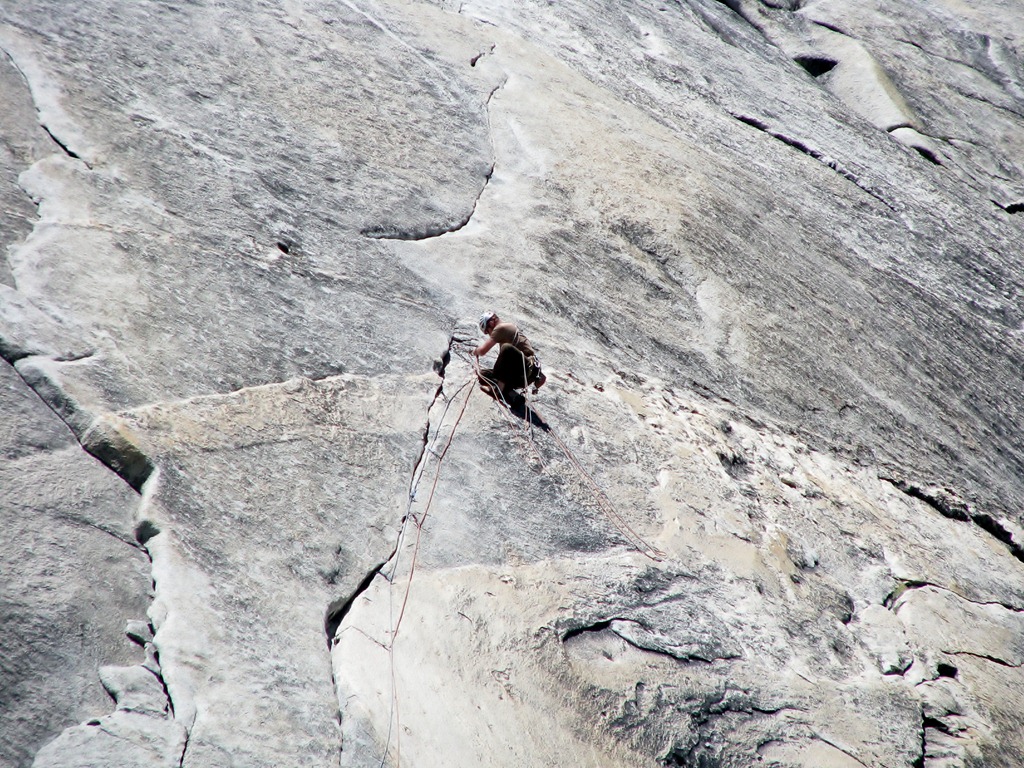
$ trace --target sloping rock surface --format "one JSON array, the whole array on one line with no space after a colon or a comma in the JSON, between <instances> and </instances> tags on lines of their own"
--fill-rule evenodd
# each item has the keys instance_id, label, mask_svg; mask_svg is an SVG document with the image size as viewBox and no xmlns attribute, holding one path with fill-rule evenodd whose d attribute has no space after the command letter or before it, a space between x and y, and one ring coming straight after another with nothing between
<instances>
[{"instance_id":1,"label":"sloping rock surface","mask_svg":"<svg viewBox=\"0 0 1024 768\"><path fill-rule=\"evenodd\" d=\"M0 456L0 763L16 766L451 766L474 765L958 767L1024 765L1024 395L1024 268L1024 15L1015 1L698 0L186 2L99 0L84 4L9 1L0 13ZM488 307L523 327L539 351L550 381L527 405L503 408L475 389L475 316Z\"/></svg>"}]
</instances>

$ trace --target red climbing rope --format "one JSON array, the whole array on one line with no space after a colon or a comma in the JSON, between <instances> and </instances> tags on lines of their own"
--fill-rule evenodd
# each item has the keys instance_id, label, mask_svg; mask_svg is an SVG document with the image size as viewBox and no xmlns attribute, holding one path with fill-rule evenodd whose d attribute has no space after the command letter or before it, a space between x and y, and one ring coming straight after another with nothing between
<instances>
[{"instance_id":1,"label":"red climbing rope","mask_svg":"<svg viewBox=\"0 0 1024 768\"><path fill-rule=\"evenodd\" d=\"M432 486L422 514L416 518L412 513L412 505L415 499L415 492L422 474L414 478L411 485L409 503L396 548L396 558L399 556L409 520L413 520L417 529L412 558L399 615L390 630L391 637L388 646L392 693L392 712L389 718L389 727L381 767L385 764L390 747L393 729L391 725L399 725L394 731L396 735L395 765L400 767L401 755L401 733L398 695L394 659L394 647L409 599L420 547L422 530L429 512L438 483L442 462L453 441L455 433L475 388L471 385L442 451L437 456L437 462ZM442 426L451 404L449 399L442 414L441 421ZM424 457L433 452L427 444L424 448ZM456 397L467 385L465 384L456 391ZM439 425L437 434L441 434ZM393 618L393 607L390 614Z\"/></svg>"},{"instance_id":2,"label":"red climbing rope","mask_svg":"<svg viewBox=\"0 0 1024 768\"><path fill-rule=\"evenodd\" d=\"M412 561L410 567L405 593L398 618L393 629L391 642L392 646L397 635L408 601L412 581L416 566L422 531L432 503L439 479L441 466L446 454L452 443L457 429L475 389L471 386L446 442L444 447L438 457L435 474L429 495L422 515L415 519L417 530L416 539L414 543Z\"/></svg>"},{"instance_id":3,"label":"red climbing rope","mask_svg":"<svg viewBox=\"0 0 1024 768\"><path fill-rule=\"evenodd\" d=\"M665 553L653 546L634 530L617 510L604 491L587 471L550 424L533 405L527 404L526 408L527 418L521 429L517 429L509 412L509 405L496 382L482 375L479 365L479 359L473 356L474 369L480 379L488 383L498 396L495 400L506 422L510 423L515 431L524 436L532 451L543 467L545 463L535 440L527 426L526 421L532 426L531 413L548 425L547 430L581 478L593 493L599 507L625 538L630 545L643 555L657 562L664 560Z\"/></svg>"},{"instance_id":4,"label":"red climbing rope","mask_svg":"<svg viewBox=\"0 0 1024 768\"><path fill-rule=\"evenodd\" d=\"M590 487L593 492L599 507L634 548L649 559L659 562L664 559L665 553L653 546L634 530L617 510L605 492L587 471L550 424L535 407L531 406L533 413L548 425L548 432L578 473L584 483Z\"/></svg>"},{"instance_id":5,"label":"red climbing rope","mask_svg":"<svg viewBox=\"0 0 1024 768\"><path fill-rule=\"evenodd\" d=\"M387 647L389 653L392 688L392 708L384 754L380 764L383 768L390 750L393 728L396 735L395 765L400 767L401 751L401 733L397 685L394 660L394 648L408 603L418 560L423 528L427 519L438 484L442 465L475 389L471 379L457 390L455 396L448 400L441 417L441 426L453 401L468 384L469 389L441 452L437 455L428 444L424 449L424 462L430 453L437 457L434 477L422 514L416 517L412 511L416 490L423 474L422 469L411 483L409 504L396 547L396 562L390 580L392 584L398 565L398 558L405 539L407 523L411 520L417 526L411 561L399 613L390 630L390 642ZM483 375L477 357L471 354L475 378L489 385L495 394L495 404L516 437L524 439L528 449L538 460L542 469L546 468L544 457L532 433L533 415L548 424L546 429L584 483L592 492L598 506L633 548L651 560L661 561L666 555L649 543L633 529L619 512L603 490L537 409L527 401L525 407L527 418L520 428L512 417L510 406L497 382ZM467 352L456 347L456 352L465 358ZM436 435L442 434L440 424Z\"/></svg>"}]
</instances>

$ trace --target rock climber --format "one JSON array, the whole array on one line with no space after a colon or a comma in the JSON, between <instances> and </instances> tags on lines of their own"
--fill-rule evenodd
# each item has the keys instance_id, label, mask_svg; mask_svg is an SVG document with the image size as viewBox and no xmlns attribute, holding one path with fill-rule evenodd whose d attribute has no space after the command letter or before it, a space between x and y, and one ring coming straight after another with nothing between
<instances>
[{"instance_id":1,"label":"rock climber","mask_svg":"<svg viewBox=\"0 0 1024 768\"><path fill-rule=\"evenodd\" d=\"M480 331L487 337L472 353L478 357L485 355L497 344L499 348L498 355L493 367L480 369L481 389L493 398L508 402L514 397L518 400L516 391L532 384L534 393L547 382L529 338L514 324L509 322L503 323L494 312L486 312L479 318Z\"/></svg>"}]
</instances>

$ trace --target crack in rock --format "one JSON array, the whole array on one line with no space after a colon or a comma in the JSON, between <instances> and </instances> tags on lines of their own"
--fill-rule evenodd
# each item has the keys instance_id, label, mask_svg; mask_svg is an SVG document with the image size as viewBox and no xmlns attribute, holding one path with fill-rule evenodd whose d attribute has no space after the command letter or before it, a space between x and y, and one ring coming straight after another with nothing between
<instances>
[{"instance_id":1,"label":"crack in rock","mask_svg":"<svg viewBox=\"0 0 1024 768\"><path fill-rule=\"evenodd\" d=\"M72 149L68 140L60 137L61 131L55 127L53 123L63 123L74 132L73 122L60 105L60 95L52 80L38 63L29 47L14 38L7 38L4 45L0 48L21 76L26 85L38 118L38 125L65 155L82 163L91 171L94 167L82 154Z\"/></svg>"},{"instance_id":2,"label":"crack in rock","mask_svg":"<svg viewBox=\"0 0 1024 768\"><path fill-rule=\"evenodd\" d=\"M334 647L338 630L342 622L351 609L356 600L367 591L373 581L390 559L390 557L374 566L364 577L352 594L345 598L336 601L328 607L325 617L325 630L327 637L327 644L329 649Z\"/></svg>"},{"instance_id":3,"label":"crack in rock","mask_svg":"<svg viewBox=\"0 0 1024 768\"><path fill-rule=\"evenodd\" d=\"M561 640L564 644L584 635L611 632L629 645L639 650L662 655L684 662L701 662L710 664L716 661L727 661L741 658L740 654L714 648L715 643L707 643L705 647L699 647L694 650L684 650L679 646L660 641L659 637L641 622L632 619L616 617L569 629L562 634Z\"/></svg>"},{"instance_id":4,"label":"crack in rock","mask_svg":"<svg viewBox=\"0 0 1024 768\"><path fill-rule=\"evenodd\" d=\"M1015 540L1014 534L1004 523L987 513L978 511L951 489L937 486L923 486L902 478L880 475L879 479L887 482L903 493L927 504L947 518L963 522L971 522L1007 546L1010 553L1024 563L1024 547Z\"/></svg>"},{"instance_id":5,"label":"crack in rock","mask_svg":"<svg viewBox=\"0 0 1024 768\"><path fill-rule=\"evenodd\" d=\"M868 765L858 758L848 750L825 738L819 734L815 734L814 738L829 746L845 755L865 768L870 768Z\"/></svg>"},{"instance_id":6,"label":"crack in rock","mask_svg":"<svg viewBox=\"0 0 1024 768\"><path fill-rule=\"evenodd\" d=\"M13 365L15 370L29 388L66 424L83 449L116 474L139 494L153 472L154 465L146 454L120 431L101 418L97 419L82 410L53 378L44 371L34 366ZM50 362L58 362L58 358L45 358ZM19 363L25 359L14 356ZM78 359L90 357L86 355Z\"/></svg>"},{"instance_id":7,"label":"crack in rock","mask_svg":"<svg viewBox=\"0 0 1024 768\"><path fill-rule=\"evenodd\" d=\"M392 561L397 569L397 559L415 498L416 490L430 453L431 412L440 397L446 400L445 414L450 400L445 398L444 389L447 367L451 360L453 346L462 340L452 334L449 338L447 348L432 362L432 368L439 377L440 381L426 409L426 414L420 447L412 467L408 495L408 504L394 546L387 557L370 569L352 594L329 605L325 614L325 630L328 649L330 653L337 643L342 624L356 602L371 586L378 576L391 580L382 570ZM331 682L335 698L339 703L337 718L340 725L343 718L340 702L339 686L333 662L331 668Z\"/></svg>"},{"instance_id":8,"label":"crack in rock","mask_svg":"<svg viewBox=\"0 0 1024 768\"><path fill-rule=\"evenodd\" d=\"M897 209L877 192L869 187L854 173L845 167L837 160L808 145L804 141L789 136L771 128L764 122L756 118L741 114L729 113L737 120L758 130L788 146L805 154L829 168L854 185L880 202L893 212L898 213Z\"/></svg>"},{"instance_id":9,"label":"crack in rock","mask_svg":"<svg viewBox=\"0 0 1024 768\"><path fill-rule=\"evenodd\" d=\"M1024 201L1007 204L1000 203L999 201L993 200L992 201L995 205L1009 214L1015 214L1024 212Z\"/></svg>"},{"instance_id":10,"label":"crack in rock","mask_svg":"<svg viewBox=\"0 0 1024 768\"><path fill-rule=\"evenodd\" d=\"M372 239L419 241L430 239L457 232L467 226L476 212L478 205L492 178L495 170L495 163L492 162L484 177L484 181L475 197L468 214L452 223L427 225L416 228L405 228L398 226L381 225L364 229L359 234ZM506 79L492 88L484 101L483 108L491 150L491 156L494 157L493 130L491 124L489 107L494 95L505 85ZM496 46L492 44L488 50L480 52L470 60L470 65L474 68L483 56L494 53Z\"/></svg>"},{"instance_id":11,"label":"crack in rock","mask_svg":"<svg viewBox=\"0 0 1024 768\"><path fill-rule=\"evenodd\" d=\"M419 227L406 229L401 227L383 225L362 230L360 234L371 239L382 239L412 241L419 241L438 237L459 231L469 223L476 211L477 206L494 173L493 162L485 175L484 182L474 201L470 211L463 217L450 224L430 224Z\"/></svg>"},{"instance_id":12,"label":"crack in rock","mask_svg":"<svg viewBox=\"0 0 1024 768\"><path fill-rule=\"evenodd\" d=\"M810 19L811 24L828 30L848 38L856 40L857 38L853 35L839 27L831 23L814 19Z\"/></svg>"},{"instance_id":13,"label":"crack in rock","mask_svg":"<svg viewBox=\"0 0 1024 768\"><path fill-rule=\"evenodd\" d=\"M72 150L67 144L57 137L49 127L44 123L40 122L40 126L53 142L70 158L81 161L91 170L92 166L88 162L84 161L82 157Z\"/></svg>"},{"instance_id":14,"label":"crack in rock","mask_svg":"<svg viewBox=\"0 0 1024 768\"><path fill-rule=\"evenodd\" d=\"M1014 613L1024 613L1024 608L998 601L975 600L964 595L952 588L926 581L910 580L900 580L894 588L883 600L883 607L892 610L899 599L909 591L920 589L929 588L949 593L965 602L984 607L997 606Z\"/></svg>"},{"instance_id":15,"label":"crack in rock","mask_svg":"<svg viewBox=\"0 0 1024 768\"><path fill-rule=\"evenodd\" d=\"M967 651L947 651L948 655L959 656L966 656L994 663L1001 666L1014 669L1019 669L1024 668L1024 664L1015 664L993 656Z\"/></svg>"}]
</instances>

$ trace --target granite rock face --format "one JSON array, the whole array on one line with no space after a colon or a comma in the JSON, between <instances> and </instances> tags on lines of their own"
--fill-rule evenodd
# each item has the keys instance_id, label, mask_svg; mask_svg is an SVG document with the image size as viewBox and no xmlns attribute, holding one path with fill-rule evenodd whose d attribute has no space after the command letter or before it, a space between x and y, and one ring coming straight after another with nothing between
<instances>
[{"instance_id":1,"label":"granite rock face","mask_svg":"<svg viewBox=\"0 0 1024 768\"><path fill-rule=\"evenodd\" d=\"M1024 365L1024 16L1015 2L675 1L339 0L302 3L104 0L79 4L11 1L0 9L0 427L1 605L0 762L17 766L447 766L460 765L1010 767L1024 762L1024 397L1019 386ZM502 408L474 388L475 316L488 307L523 326L539 351L550 381L525 407Z\"/></svg>"}]
</instances>

